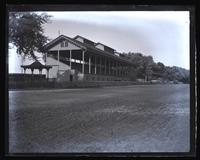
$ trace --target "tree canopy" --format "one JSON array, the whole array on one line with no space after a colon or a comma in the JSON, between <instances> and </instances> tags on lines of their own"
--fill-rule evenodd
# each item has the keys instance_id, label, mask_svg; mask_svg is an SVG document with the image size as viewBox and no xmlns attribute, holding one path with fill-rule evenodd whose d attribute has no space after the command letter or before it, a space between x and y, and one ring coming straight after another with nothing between
<instances>
[{"instance_id":1,"label":"tree canopy","mask_svg":"<svg viewBox=\"0 0 200 160\"><path fill-rule=\"evenodd\" d=\"M159 62L158 63L154 62L153 57L151 56L146 56L141 53L136 53L129 52L129 53L125 54L127 53L120 54L120 55L133 63L133 67L130 70L129 75L132 80L141 79L143 79L147 81L155 79L160 79L170 81L177 81L185 83L189 83L189 71L183 68L178 67L174 66L173 67L165 66L163 63Z\"/></svg>"},{"instance_id":2,"label":"tree canopy","mask_svg":"<svg viewBox=\"0 0 200 160\"><path fill-rule=\"evenodd\" d=\"M36 54L34 53L37 52L42 53L42 46L43 46L47 43L48 39L48 37L44 35L44 33L43 24L48 23L50 20L50 16L46 14L39 14L32 12L10 12L9 15L9 34L8 32L9 38L9 43L12 43L17 49L17 53L21 55L30 57L36 60L37 58Z\"/></svg>"}]
</instances>

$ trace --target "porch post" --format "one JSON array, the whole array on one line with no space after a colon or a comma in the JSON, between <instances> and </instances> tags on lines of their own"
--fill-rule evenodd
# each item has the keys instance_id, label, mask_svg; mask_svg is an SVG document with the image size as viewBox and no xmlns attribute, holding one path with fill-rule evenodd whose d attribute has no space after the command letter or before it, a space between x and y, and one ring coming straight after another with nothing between
<instances>
[{"instance_id":1,"label":"porch post","mask_svg":"<svg viewBox=\"0 0 200 160\"><path fill-rule=\"evenodd\" d=\"M91 72L91 57L89 55L89 75Z\"/></svg>"},{"instance_id":2,"label":"porch post","mask_svg":"<svg viewBox=\"0 0 200 160\"><path fill-rule=\"evenodd\" d=\"M35 70L31 68L32 75L33 75L34 71Z\"/></svg>"},{"instance_id":3,"label":"porch post","mask_svg":"<svg viewBox=\"0 0 200 160\"><path fill-rule=\"evenodd\" d=\"M105 59L105 65L104 69L105 69L104 73L106 76L106 56Z\"/></svg>"},{"instance_id":4,"label":"porch post","mask_svg":"<svg viewBox=\"0 0 200 160\"><path fill-rule=\"evenodd\" d=\"M99 59L100 57L100 61L99 68L100 66L99 70L99 74L101 74L101 67L102 59L100 55Z\"/></svg>"},{"instance_id":5,"label":"porch post","mask_svg":"<svg viewBox=\"0 0 200 160\"><path fill-rule=\"evenodd\" d=\"M112 77L112 60L110 60L110 74Z\"/></svg>"},{"instance_id":6,"label":"porch post","mask_svg":"<svg viewBox=\"0 0 200 160\"><path fill-rule=\"evenodd\" d=\"M119 65L117 61L116 63L116 76L118 76L118 74L119 68L118 70Z\"/></svg>"},{"instance_id":7,"label":"porch post","mask_svg":"<svg viewBox=\"0 0 200 160\"><path fill-rule=\"evenodd\" d=\"M71 60L72 55L72 51L70 49L70 69L72 69Z\"/></svg>"},{"instance_id":8,"label":"porch post","mask_svg":"<svg viewBox=\"0 0 200 160\"><path fill-rule=\"evenodd\" d=\"M110 62L108 58L108 74L110 77Z\"/></svg>"},{"instance_id":9,"label":"porch post","mask_svg":"<svg viewBox=\"0 0 200 160\"><path fill-rule=\"evenodd\" d=\"M117 62L115 62L115 74L117 77L117 70L118 72L117 67Z\"/></svg>"},{"instance_id":10,"label":"porch post","mask_svg":"<svg viewBox=\"0 0 200 160\"><path fill-rule=\"evenodd\" d=\"M116 62L114 62L114 74L116 77Z\"/></svg>"},{"instance_id":11,"label":"porch post","mask_svg":"<svg viewBox=\"0 0 200 160\"><path fill-rule=\"evenodd\" d=\"M124 64L122 64L122 73L121 73L123 77L124 75Z\"/></svg>"},{"instance_id":12,"label":"porch post","mask_svg":"<svg viewBox=\"0 0 200 160\"><path fill-rule=\"evenodd\" d=\"M125 76L127 76L127 72L128 68L129 67L125 66Z\"/></svg>"},{"instance_id":13,"label":"porch post","mask_svg":"<svg viewBox=\"0 0 200 160\"><path fill-rule=\"evenodd\" d=\"M84 64L85 62L84 57L85 51L83 49L82 54L82 72L84 75Z\"/></svg>"},{"instance_id":14,"label":"porch post","mask_svg":"<svg viewBox=\"0 0 200 160\"><path fill-rule=\"evenodd\" d=\"M122 78L122 65L124 64L120 64L120 75Z\"/></svg>"},{"instance_id":15,"label":"porch post","mask_svg":"<svg viewBox=\"0 0 200 160\"><path fill-rule=\"evenodd\" d=\"M60 54L58 49L58 55L57 55L58 62L60 61ZM59 63L58 63L59 64Z\"/></svg>"},{"instance_id":16,"label":"porch post","mask_svg":"<svg viewBox=\"0 0 200 160\"><path fill-rule=\"evenodd\" d=\"M96 73L96 55L95 57L95 75Z\"/></svg>"}]
</instances>

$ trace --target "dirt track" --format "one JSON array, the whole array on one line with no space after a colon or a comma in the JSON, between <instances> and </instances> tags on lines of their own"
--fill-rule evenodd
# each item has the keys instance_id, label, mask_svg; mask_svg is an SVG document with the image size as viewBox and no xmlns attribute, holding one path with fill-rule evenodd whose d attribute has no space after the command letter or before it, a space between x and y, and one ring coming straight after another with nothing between
<instances>
[{"instance_id":1,"label":"dirt track","mask_svg":"<svg viewBox=\"0 0 200 160\"><path fill-rule=\"evenodd\" d=\"M189 85L182 85L143 85L99 88L81 89L48 90L22 91L9 91L9 127L10 138L9 140L10 152L185 152L189 151Z\"/></svg>"}]
</instances>

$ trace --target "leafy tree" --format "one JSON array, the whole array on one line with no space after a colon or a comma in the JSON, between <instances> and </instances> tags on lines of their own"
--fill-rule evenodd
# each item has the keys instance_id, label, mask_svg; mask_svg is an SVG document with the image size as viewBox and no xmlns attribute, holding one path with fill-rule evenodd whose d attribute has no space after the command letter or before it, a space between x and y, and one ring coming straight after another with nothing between
<instances>
[{"instance_id":1,"label":"leafy tree","mask_svg":"<svg viewBox=\"0 0 200 160\"><path fill-rule=\"evenodd\" d=\"M166 69L163 63L159 62L158 63L154 63L152 68L153 72L153 75L156 77L154 78L159 78L164 77L165 73L166 73Z\"/></svg>"},{"instance_id":2,"label":"leafy tree","mask_svg":"<svg viewBox=\"0 0 200 160\"><path fill-rule=\"evenodd\" d=\"M130 73L131 75L129 76L133 77L137 77L134 79L139 78L144 78L144 64L143 66L144 62L144 59L142 54L140 53L133 53L129 52L127 56L127 59L131 61L133 65L133 67L131 69Z\"/></svg>"},{"instance_id":3,"label":"leafy tree","mask_svg":"<svg viewBox=\"0 0 200 160\"><path fill-rule=\"evenodd\" d=\"M172 67L166 66L162 63L161 62L155 63L152 56L144 56L143 54L139 53L134 53L130 52L128 53L121 53L120 56L132 62L132 66L133 67L129 68L129 75L130 79L134 81L138 78L142 78L148 81L152 79L161 79L165 81L172 81L179 82L188 83L190 82L189 71L183 68L177 67Z\"/></svg>"},{"instance_id":4,"label":"leafy tree","mask_svg":"<svg viewBox=\"0 0 200 160\"><path fill-rule=\"evenodd\" d=\"M146 80L150 80L153 72L152 69L154 62L152 56L145 56L140 53L133 53L129 52L127 56L127 60L128 59L133 63L133 67L130 72L131 76L130 74L131 77L137 77L134 79L138 78L142 78Z\"/></svg>"},{"instance_id":5,"label":"leafy tree","mask_svg":"<svg viewBox=\"0 0 200 160\"><path fill-rule=\"evenodd\" d=\"M24 56L24 57L27 56L36 60L37 56L36 57L35 52L43 53L42 52L42 46L47 43L48 39L48 37L44 36L43 24L49 22L51 16L50 16L46 14L39 14L32 12L10 12L9 15L9 43L12 43L17 49L17 53Z\"/></svg>"},{"instance_id":6,"label":"leafy tree","mask_svg":"<svg viewBox=\"0 0 200 160\"><path fill-rule=\"evenodd\" d=\"M144 70L144 76L146 81L149 81L150 80L153 73L152 68L154 63L153 58L152 56L145 56L144 59L144 64L143 62Z\"/></svg>"}]
</instances>

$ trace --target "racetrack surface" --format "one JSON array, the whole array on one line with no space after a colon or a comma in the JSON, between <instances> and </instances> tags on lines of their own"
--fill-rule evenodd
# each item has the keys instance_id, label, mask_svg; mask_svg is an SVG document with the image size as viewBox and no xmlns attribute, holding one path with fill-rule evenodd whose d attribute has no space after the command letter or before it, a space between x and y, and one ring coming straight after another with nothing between
<instances>
[{"instance_id":1,"label":"racetrack surface","mask_svg":"<svg viewBox=\"0 0 200 160\"><path fill-rule=\"evenodd\" d=\"M174 85L140 85L113 87L98 88L78 89L39 90L9 91L9 151L12 153L24 152L22 153L33 153L37 152L41 153L48 152L58 153L81 152L173 152L188 152L190 148L190 119L189 115L190 111L189 106L189 85L180 84Z\"/></svg>"}]
</instances>

